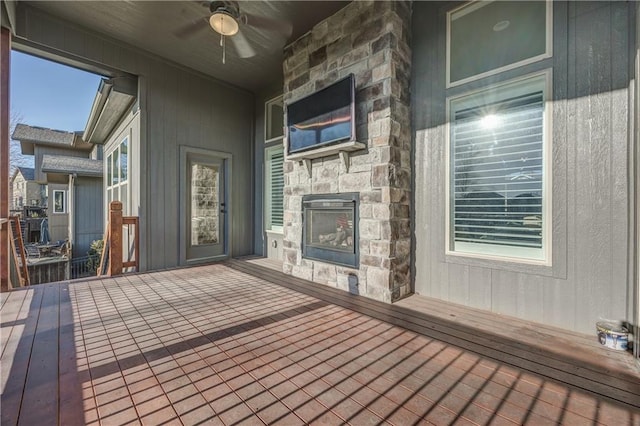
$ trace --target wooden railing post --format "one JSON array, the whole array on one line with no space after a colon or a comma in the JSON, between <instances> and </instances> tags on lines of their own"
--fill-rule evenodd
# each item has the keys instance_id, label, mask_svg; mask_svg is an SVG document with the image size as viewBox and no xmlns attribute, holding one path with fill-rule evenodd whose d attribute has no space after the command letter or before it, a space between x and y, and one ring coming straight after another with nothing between
<instances>
[{"instance_id":1,"label":"wooden railing post","mask_svg":"<svg viewBox=\"0 0 640 426\"><path fill-rule=\"evenodd\" d=\"M8 28L1 27L0 30L0 177L0 272L0 291L8 291L10 287L10 269L9 265L10 259L9 225L8 221L9 215L9 155L10 151L9 146L10 133L9 112L10 108L9 101L9 92L10 86L9 81L10 63L11 41L11 33Z\"/></svg>"},{"instance_id":2,"label":"wooden railing post","mask_svg":"<svg viewBox=\"0 0 640 426\"><path fill-rule=\"evenodd\" d=\"M109 222L110 231L109 246L109 263L108 276L121 275L123 267L123 254L122 231L123 227L122 208L122 203L118 201L113 201L110 203Z\"/></svg>"}]
</instances>

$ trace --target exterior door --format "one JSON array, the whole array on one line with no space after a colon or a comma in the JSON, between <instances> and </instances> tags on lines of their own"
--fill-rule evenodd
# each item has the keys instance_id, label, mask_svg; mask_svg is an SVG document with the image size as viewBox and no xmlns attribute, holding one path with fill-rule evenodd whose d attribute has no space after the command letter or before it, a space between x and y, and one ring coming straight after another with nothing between
<instances>
[{"instance_id":1,"label":"exterior door","mask_svg":"<svg viewBox=\"0 0 640 426\"><path fill-rule=\"evenodd\" d=\"M226 233L226 215L227 211L225 191L225 159L214 155L204 155L200 153L187 153L186 158L186 173L185 234L182 238L186 238L186 259L187 263L210 260L227 255Z\"/></svg>"}]
</instances>

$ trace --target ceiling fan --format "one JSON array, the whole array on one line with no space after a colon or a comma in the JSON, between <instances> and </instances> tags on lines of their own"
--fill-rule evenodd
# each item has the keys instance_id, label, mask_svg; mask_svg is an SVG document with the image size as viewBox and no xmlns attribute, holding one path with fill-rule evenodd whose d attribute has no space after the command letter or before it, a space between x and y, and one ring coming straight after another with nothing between
<instances>
[{"instance_id":1,"label":"ceiling fan","mask_svg":"<svg viewBox=\"0 0 640 426\"><path fill-rule=\"evenodd\" d=\"M226 63L226 39L230 38L239 58L248 58L256 55L256 52L247 39L243 30L249 27L273 32L282 35L285 40L291 35L292 25L288 22L257 15L241 12L239 1L214 1L206 2L198 1L197 3L209 9L207 15L196 19L175 31L175 35L180 38L188 38L193 36L206 28L210 28L220 35L220 45L222 49L222 62Z\"/></svg>"}]
</instances>

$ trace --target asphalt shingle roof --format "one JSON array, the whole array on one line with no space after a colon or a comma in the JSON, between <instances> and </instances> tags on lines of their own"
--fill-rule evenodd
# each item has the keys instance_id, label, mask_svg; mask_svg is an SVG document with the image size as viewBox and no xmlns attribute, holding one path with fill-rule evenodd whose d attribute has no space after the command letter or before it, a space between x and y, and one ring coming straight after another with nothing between
<instances>
[{"instance_id":1,"label":"asphalt shingle roof","mask_svg":"<svg viewBox=\"0 0 640 426\"><path fill-rule=\"evenodd\" d=\"M79 157L75 157L54 155L44 155L43 157L41 169L43 173L53 173L72 174L74 173L80 176L103 177L103 165L102 161Z\"/></svg>"},{"instance_id":2,"label":"asphalt shingle roof","mask_svg":"<svg viewBox=\"0 0 640 426\"><path fill-rule=\"evenodd\" d=\"M35 179L35 170L34 168L24 167L17 167L20 172L26 181L31 181Z\"/></svg>"},{"instance_id":3,"label":"asphalt shingle roof","mask_svg":"<svg viewBox=\"0 0 640 426\"><path fill-rule=\"evenodd\" d=\"M27 141L37 143L51 144L67 146L72 146L74 142L76 135L74 132L63 131L22 124L17 124L12 135L12 140L23 141Z\"/></svg>"}]
</instances>

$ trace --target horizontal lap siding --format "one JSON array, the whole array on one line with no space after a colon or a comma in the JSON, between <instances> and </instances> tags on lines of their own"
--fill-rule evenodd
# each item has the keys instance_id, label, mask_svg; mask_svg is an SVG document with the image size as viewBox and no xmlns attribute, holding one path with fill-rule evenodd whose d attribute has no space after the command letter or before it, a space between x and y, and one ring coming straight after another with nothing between
<instances>
[{"instance_id":1,"label":"horizontal lap siding","mask_svg":"<svg viewBox=\"0 0 640 426\"><path fill-rule=\"evenodd\" d=\"M445 37L443 4L418 3L414 6L414 52L413 99L415 135L415 201L414 224L416 239L414 262L416 272L415 291L421 294L496 312L593 334L595 322L601 318L630 319L628 260L629 226L629 93L630 35L636 31L626 3L584 3L555 4L553 76L554 112L553 145L553 271L546 276L525 269L507 270L499 263L478 264L445 257L446 147L444 68Z\"/></svg>"}]
</instances>

